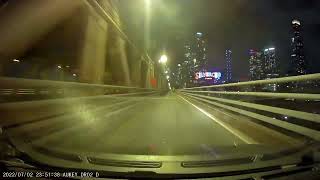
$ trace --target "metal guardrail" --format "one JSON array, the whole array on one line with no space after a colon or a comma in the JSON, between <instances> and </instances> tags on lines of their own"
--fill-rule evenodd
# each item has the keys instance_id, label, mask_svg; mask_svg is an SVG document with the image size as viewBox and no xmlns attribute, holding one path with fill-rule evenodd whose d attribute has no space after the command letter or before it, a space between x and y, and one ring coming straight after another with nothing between
<instances>
[{"instance_id":1,"label":"metal guardrail","mask_svg":"<svg viewBox=\"0 0 320 180\"><path fill-rule=\"evenodd\" d=\"M185 88L184 90L189 90L209 88L213 88L230 87L235 87L253 85L257 85L274 84L278 84L296 82L304 82L309 81L320 80L320 73L315 73L317 74L312 74L297 76L286 77L278 78L263 80L252 81L244 82L233 83L218 85L205 86L189 88Z\"/></svg>"},{"instance_id":2,"label":"metal guardrail","mask_svg":"<svg viewBox=\"0 0 320 180\"><path fill-rule=\"evenodd\" d=\"M132 93L141 93L158 92L158 89L145 88L133 87L122 86L106 85L94 84L71 82L44 80L16 78L0 77L0 95L49 95L53 96L55 95L75 97L80 96L105 95L109 94Z\"/></svg>"},{"instance_id":3,"label":"metal guardrail","mask_svg":"<svg viewBox=\"0 0 320 180\"><path fill-rule=\"evenodd\" d=\"M26 124L46 120L65 115L71 112L80 113L89 109L105 108L107 110L106 104L114 109L117 107L127 103L143 102L144 97L157 94L163 91L159 89L151 89L135 87L119 86L93 84L57 81L14 78L0 77L0 100L2 101L0 104L0 112L1 116L0 121L0 128L3 127L7 128L11 126ZM7 100L5 99L13 97L14 101ZM45 96L41 99L36 99L40 96ZM35 98L28 99L30 96Z\"/></svg>"},{"instance_id":4,"label":"metal guardrail","mask_svg":"<svg viewBox=\"0 0 320 180\"><path fill-rule=\"evenodd\" d=\"M307 100L312 100L316 101L320 100L320 94L310 94L304 93L306 94L296 93L281 93L263 92L236 92L218 91L188 91L186 92L193 93L201 93L214 94L227 95L246 96L260 97L271 98L279 98L288 99ZM182 91L184 91L183 89Z\"/></svg>"},{"instance_id":5,"label":"metal guardrail","mask_svg":"<svg viewBox=\"0 0 320 180\"><path fill-rule=\"evenodd\" d=\"M128 89L147 90L155 90L157 89L133 87L123 86L108 85L96 84L83 83L73 82L60 81L46 80L28 79L20 78L0 77L0 81L1 87L6 86L30 86L35 86L39 87L44 86L52 87L59 86L66 86L71 87L71 86L80 88L82 87L86 87L105 88L117 88Z\"/></svg>"},{"instance_id":6,"label":"metal guardrail","mask_svg":"<svg viewBox=\"0 0 320 180\"><path fill-rule=\"evenodd\" d=\"M275 103L270 106L270 103L266 105L258 101L252 100L252 98L264 98L264 100L268 100L273 102L285 100L293 100L286 103L294 102L296 107L297 105L304 106L304 103L314 103L315 108L320 108L320 91L314 94L302 93L289 93L267 92L247 92L246 90L242 91L230 91L220 90L224 87L232 87L253 86L267 84L279 84L283 83L308 82L320 80L320 73L317 74L314 74L298 76L279 78L246 82L197 87L178 90L178 92L185 96L198 101L204 102L210 105L230 111L232 111L263 122L291 131L315 140L320 141L320 114L299 110L286 107L277 107ZM279 115L286 117L286 120L278 117Z\"/></svg>"}]
</instances>

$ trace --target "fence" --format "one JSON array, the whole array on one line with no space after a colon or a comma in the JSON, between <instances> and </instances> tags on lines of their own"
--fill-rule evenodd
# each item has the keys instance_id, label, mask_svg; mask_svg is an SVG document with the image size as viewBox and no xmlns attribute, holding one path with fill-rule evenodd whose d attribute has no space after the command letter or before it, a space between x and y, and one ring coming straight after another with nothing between
<instances>
[{"instance_id":1,"label":"fence","mask_svg":"<svg viewBox=\"0 0 320 180\"><path fill-rule=\"evenodd\" d=\"M1 116L0 125L4 128L33 122L46 120L55 117L63 115L70 112L78 112L80 113L89 109L103 109L106 104L114 109L122 108L134 102L141 101L145 95L146 96L162 93L162 91L157 89L150 89L134 87L119 86L79 83L55 81L12 78L0 77L0 112ZM135 97L137 96L142 97L142 98Z\"/></svg>"},{"instance_id":2,"label":"fence","mask_svg":"<svg viewBox=\"0 0 320 180\"><path fill-rule=\"evenodd\" d=\"M319 92L320 84L320 74L312 74L308 75L305 75L254 81L207 86L181 89L177 92L192 99L200 101L225 110L235 112L265 123L299 134L318 141L320 140L320 90ZM272 87L271 90L267 87Z\"/></svg>"}]
</instances>

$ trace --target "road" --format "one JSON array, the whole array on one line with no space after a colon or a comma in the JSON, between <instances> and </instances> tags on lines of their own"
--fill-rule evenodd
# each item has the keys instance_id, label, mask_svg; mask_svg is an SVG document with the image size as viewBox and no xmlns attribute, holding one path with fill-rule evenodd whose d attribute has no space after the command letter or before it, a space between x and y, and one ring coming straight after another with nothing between
<instances>
[{"instance_id":1,"label":"road","mask_svg":"<svg viewBox=\"0 0 320 180\"><path fill-rule=\"evenodd\" d=\"M10 138L34 145L58 149L65 151L84 153L88 152L107 153L139 154L143 155L147 154L162 155L179 155L192 154L196 153L198 149L206 146L225 147L237 146L243 144L267 144L269 141L274 143L281 139L278 144L286 145L285 142L290 142L289 136L283 139L281 135L264 127L257 127L256 123L251 123L246 119L241 123L241 116L236 116L236 121L225 118L231 115L225 114L221 115L217 110L211 111L196 104L189 99L173 93L162 96L134 97L126 97L108 98L102 101L96 101L92 104L72 104L72 112L62 114L43 119L30 123L25 123L12 127L8 131Z\"/></svg>"},{"instance_id":2,"label":"road","mask_svg":"<svg viewBox=\"0 0 320 180\"><path fill-rule=\"evenodd\" d=\"M15 127L9 130L10 136L23 140L36 145L66 149L71 151L92 152L124 153L135 154L164 154L168 155L190 153L201 145L232 146L236 144L243 144L245 142L216 122L207 115L196 108L187 101L175 94L170 94L163 97L157 96L142 98L144 97L135 97L114 99L90 108L80 110L67 114L36 122Z\"/></svg>"}]
</instances>

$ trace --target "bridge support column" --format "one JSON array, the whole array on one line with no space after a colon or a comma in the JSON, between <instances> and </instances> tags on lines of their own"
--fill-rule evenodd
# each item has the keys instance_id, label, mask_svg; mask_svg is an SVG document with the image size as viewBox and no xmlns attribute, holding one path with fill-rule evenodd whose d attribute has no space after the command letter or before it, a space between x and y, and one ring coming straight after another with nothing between
<instances>
[{"instance_id":1,"label":"bridge support column","mask_svg":"<svg viewBox=\"0 0 320 180\"><path fill-rule=\"evenodd\" d=\"M153 63L152 65L149 61L148 68L148 72L147 76L148 74L147 81L147 88L153 88L152 83L151 85L151 80L154 79L154 68Z\"/></svg>"},{"instance_id":2,"label":"bridge support column","mask_svg":"<svg viewBox=\"0 0 320 180\"><path fill-rule=\"evenodd\" d=\"M148 64L146 74L145 88L151 88L150 79L151 81L151 75L150 77L151 72L151 68L149 66Z\"/></svg>"},{"instance_id":3,"label":"bridge support column","mask_svg":"<svg viewBox=\"0 0 320 180\"><path fill-rule=\"evenodd\" d=\"M121 85L130 86L130 72L127 55L126 48L126 43L115 30L112 30L109 34L109 35L111 39L109 42L110 49L110 55L108 61L110 61L112 77L114 83L118 85Z\"/></svg>"},{"instance_id":4,"label":"bridge support column","mask_svg":"<svg viewBox=\"0 0 320 180\"><path fill-rule=\"evenodd\" d=\"M131 82L133 86L138 86L140 85L141 77L140 72L141 74L141 61L138 55L136 54L134 54L131 60L132 62L130 64L131 80L132 80Z\"/></svg>"},{"instance_id":5,"label":"bridge support column","mask_svg":"<svg viewBox=\"0 0 320 180\"><path fill-rule=\"evenodd\" d=\"M101 17L96 14L89 14L86 18L86 23L84 23L85 27L84 28L84 33L82 45L82 49L80 59L79 68L80 66L80 76L79 78L81 82L90 83L96 83L101 84L104 82L106 57L107 45L108 26L107 22L102 19Z\"/></svg>"}]
</instances>

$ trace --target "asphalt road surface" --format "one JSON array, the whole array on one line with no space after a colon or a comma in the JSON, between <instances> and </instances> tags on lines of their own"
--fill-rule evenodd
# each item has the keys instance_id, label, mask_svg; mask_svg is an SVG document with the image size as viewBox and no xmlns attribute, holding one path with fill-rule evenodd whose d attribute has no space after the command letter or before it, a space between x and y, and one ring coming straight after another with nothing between
<instances>
[{"instance_id":1,"label":"asphalt road surface","mask_svg":"<svg viewBox=\"0 0 320 180\"><path fill-rule=\"evenodd\" d=\"M13 138L19 139L31 144L73 152L90 152L113 153L136 154L175 155L193 153L195 149L207 145L220 147L223 146L233 146L250 143L248 139L241 134L218 120L189 101L176 94L171 93L165 96L137 97L123 97L108 99L101 103L95 105L85 106L81 104L74 104L73 112L53 117L39 121L18 126L10 129L8 134Z\"/></svg>"}]
</instances>

